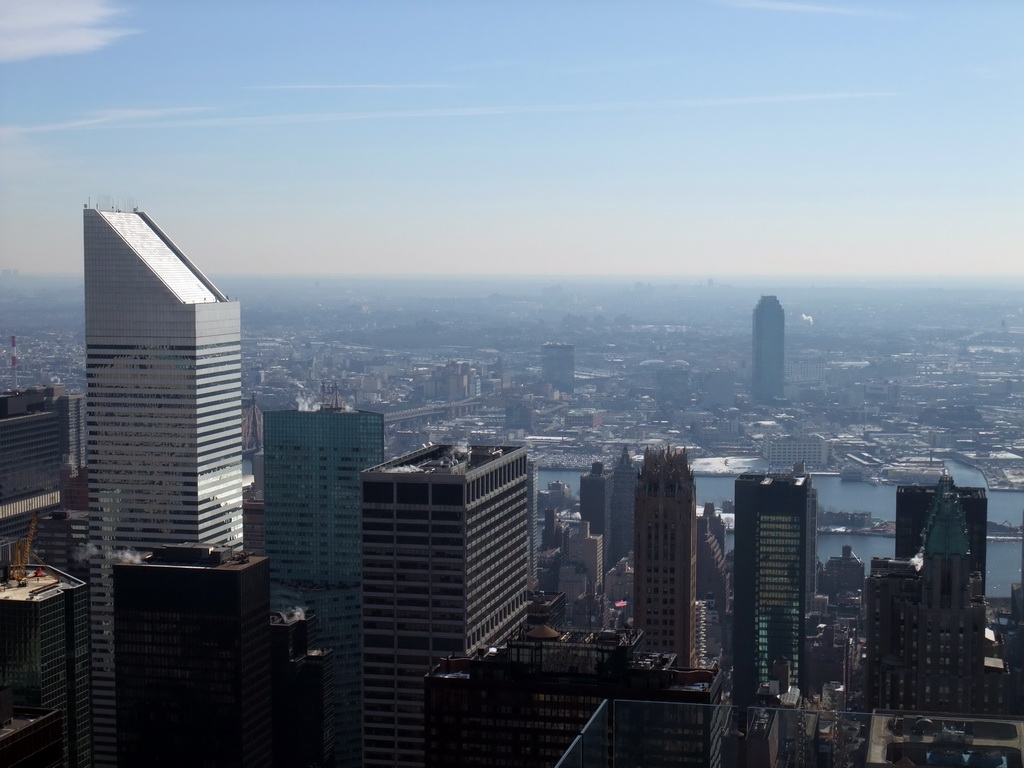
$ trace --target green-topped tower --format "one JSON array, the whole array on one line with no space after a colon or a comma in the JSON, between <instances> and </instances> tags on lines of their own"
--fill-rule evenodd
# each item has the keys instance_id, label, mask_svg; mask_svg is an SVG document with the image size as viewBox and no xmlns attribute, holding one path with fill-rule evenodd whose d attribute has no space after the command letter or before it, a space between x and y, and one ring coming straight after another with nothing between
<instances>
[{"instance_id":1,"label":"green-topped tower","mask_svg":"<svg viewBox=\"0 0 1024 768\"><path fill-rule=\"evenodd\" d=\"M963 502L950 474L943 474L935 491L918 554L909 559L873 559L870 577L864 582L868 638L866 708L983 714L1006 713L1010 699L1010 677L1004 657L1002 640L988 626L980 573L972 568L970 543Z\"/></svg>"}]
</instances>

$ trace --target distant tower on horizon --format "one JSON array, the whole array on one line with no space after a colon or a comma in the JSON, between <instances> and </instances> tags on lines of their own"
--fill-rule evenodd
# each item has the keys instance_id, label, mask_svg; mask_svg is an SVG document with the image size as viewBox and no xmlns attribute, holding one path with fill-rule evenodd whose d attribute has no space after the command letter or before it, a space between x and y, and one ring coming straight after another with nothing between
<instances>
[{"instance_id":1,"label":"distant tower on horizon","mask_svg":"<svg viewBox=\"0 0 1024 768\"><path fill-rule=\"evenodd\" d=\"M634 578L634 624L646 632L646 650L653 652L672 652L677 654L676 666L690 668L698 666L696 599L696 521L695 486L685 449L647 449L636 487L635 503Z\"/></svg>"},{"instance_id":2,"label":"distant tower on horizon","mask_svg":"<svg viewBox=\"0 0 1024 768\"><path fill-rule=\"evenodd\" d=\"M792 676L802 693L807 694L809 677L804 651L805 624L809 595L813 594L815 555L817 497L808 474L741 474L735 482L734 639L734 680L733 699L742 711L751 704L759 685L773 679L773 669L778 661L789 662Z\"/></svg>"},{"instance_id":3,"label":"distant tower on horizon","mask_svg":"<svg viewBox=\"0 0 1024 768\"><path fill-rule=\"evenodd\" d=\"M570 394L574 393L575 371L575 347L571 344L549 342L542 345L542 379L561 392Z\"/></svg>"},{"instance_id":4,"label":"distant tower on horizon","mask_svg":"<svg viewBox=\"0 0 1024 768\"><path fill-rule=\"evenodd\" d=\"M142 551L185 542L235 547L242 544L242 487L239 305L220 292L145 213L89 209L84 209L84 260L87 391L87 455L91 542L104 553L94 561L91 575L94 744L94 758L98 767L115 763L118 743L114 695L112 559L113 550L130 548Z\"/></svg>"},{"instance_id":5,"label":"distant tower on horizon","mask_svg":"<svg viewBox=\"0 0 1024 768\"><path fill-rule=\"evenodd\" d=\"M775 295L767 295L761 297L753 313L751 392L753 403L766 403L783 396L784 382L785 320L784 311Z\"/></svg>"}]
</instances>

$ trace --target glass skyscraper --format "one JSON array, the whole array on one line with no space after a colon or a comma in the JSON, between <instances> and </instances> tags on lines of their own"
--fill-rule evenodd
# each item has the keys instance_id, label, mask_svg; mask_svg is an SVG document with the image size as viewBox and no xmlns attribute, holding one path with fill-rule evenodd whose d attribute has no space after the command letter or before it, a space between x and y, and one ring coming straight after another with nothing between
<instances>
[{"instance_id":1,"label":"glass skyscraper","mask_svg":"<svg viewBox=\"0 0 1024 768\"><path fill-rule=\"evenodd\" d=\"M810 475L802 474L743 474L735 480L734 700L742 709L752 702L758 685L771 679L774 664L778 661L789 662L792 679L806 695L808 675L804 651L805 617L809 594L814 594L813 579L816 556L816 491L812 488Z\"/></svg>"},{"instance_id":2,"label":"glass skyscraper","mask_svg":"<svg viewBox=\"0 0 1024 768\"><path fill-rule=\"evenodd\" d=\"M237 547L242 542L242 498L239 304L228 300L144 213L86 209L84 213L84 253L87 392L87 461L89 473L90 541L103 552L92 568L94 728L97 765L112 764L116 751L113 645L111 641L112 599L111 555L119 551L148 549L188 541Z\"/></svg>"},{"instance_id":3,"label":"glass skyscraper","mask_svg":"<svg viewBox=\"0 0 1024 768\"><path fill-rule=\"evenodd\" d=\"M264 447L266 548L271 564L273 609L287 612L298 608L317 616L319 645L333 648L336 662L334 697L337 765L359 766L361 750L362 580L360 471L383 461L383 414L331 408L317 411L281 411L264 413Z\"/></svg>"}]
</instances>

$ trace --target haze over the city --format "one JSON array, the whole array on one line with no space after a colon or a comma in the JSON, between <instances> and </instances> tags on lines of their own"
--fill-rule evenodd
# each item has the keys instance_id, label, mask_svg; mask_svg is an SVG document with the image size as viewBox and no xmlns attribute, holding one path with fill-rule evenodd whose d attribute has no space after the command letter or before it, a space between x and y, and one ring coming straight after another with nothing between
<instances>
[{"instance_id":1,"label":"haze over the city","mask_svg":"<svg viewBox=\"0 0 1024 768\"><path fill-rule=\"evenodd\" d=\"M1022 174L1021 37L1024 8L1014 3L733 0L623 3L519 2L264 3L61 0L41 4L3 0L0 11L0 266L28 272L81 272L81 206L91 202L150 211L205 270L214 273L398 274L686 275L698 278L749 275L1020 275Z\"/></svg>"}]
</instances>

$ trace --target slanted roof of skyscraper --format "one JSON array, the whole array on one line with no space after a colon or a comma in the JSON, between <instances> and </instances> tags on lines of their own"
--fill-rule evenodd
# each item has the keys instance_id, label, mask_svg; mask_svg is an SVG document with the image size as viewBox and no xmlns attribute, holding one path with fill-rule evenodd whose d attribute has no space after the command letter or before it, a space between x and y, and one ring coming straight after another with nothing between
<instances>
[{"instance_id":1,"label":"slanted roof of skyscraper","mask_svg":"<svg viewBox=\"0 0 1024 768\"><path fill-rule=\"evenodd\" d=\"M196 304L223 301L219 293L177 249L172 247L144 216L136 212L98 211L107 223L115 230L182 304Z\"/></svg>"}]
</instances>

